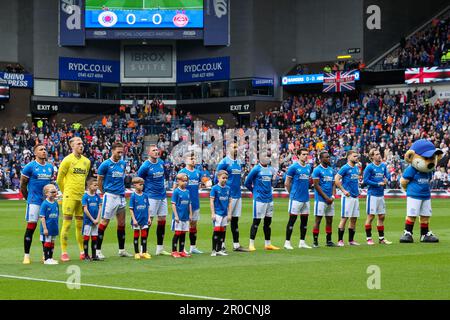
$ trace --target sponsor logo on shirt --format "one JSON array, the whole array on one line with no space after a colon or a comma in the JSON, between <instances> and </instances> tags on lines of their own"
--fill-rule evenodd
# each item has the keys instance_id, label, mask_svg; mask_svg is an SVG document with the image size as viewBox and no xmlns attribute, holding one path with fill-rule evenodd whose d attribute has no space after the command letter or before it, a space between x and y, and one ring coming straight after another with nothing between
<instances>
[{"instance_id":1,"label":"sponsor logo on shirt","mask_svg":"<svg viewBox=\"0 0 450 320\"><path fill-rule=\"evenodd\" d=\"M84 175L86 174L87 170L80 168L74 168L73 173L76 174L80 174Z\"/></svg>"},{"instance_id":2,"label":"sponsor logo on shirt","mask_svg":"<svg viewBox=\"0 0 450 320\"><path fill-rule=\"evenodd\" d=\"M51 179L51 175L50 174L42 173L38 173L37 175L37 179L40 180L47 180Z\"/></svg>"},{"instance_id":3,"label":"sponsor logo on shirt","mask_svg":"<svg viewBox=\"0 0 450 320\"><path fill-rule=\"evenodd\" d=\"M298 179L303 180L309 180L309 175L302 173L300 175L299 173Z\"/></svg>"},{"instance_id":4,"label":"sponsor logo on shirt","mask_svg":"<svg viewBox=\"0 0 450 320\"><path fill-rule=\"evenodd\" d=\"M183 200L179 203L182 205L188 205L189 204L189 200Z\"/></svg>"},{"instance_id":5,"label":"sponsor logo on shirt","mask_svg":"<svg viewBox=\"0 0 450 320\"><path fill-rule=\"evenodd\" d=\"M324 182L332 182L333 181L333 177L329 176L324 176L323 179Z\"/></svg>"},{"instance_id":6,"label":"sponsor logo on shirt","mask_svg":"<svg viewBox=\"0 0 450 320\"><path fill-rule=\"evenodd\" d=\"M146 206L144 205L140 205L136 206L137 211L138 210L142 210L146 209Z\"/></svg>"},{"instance_id":7,"label":"sponsor logo on shirt","mask_svg":"<svg viewBox=\"0 0 450 320\"><path fill-rule=\"evenodd\" d=\"M420 178L416 180L418 181L417 182L420 184L427 184L429 183L429 179L425 178Z\"/></svg>"},{"instance_id":8,"label":"sponsor logo on shirt","mask_svg":"<svg viewBox=\"0 0 450 320\"><path fill-rule=\"evenodd\" d=\"M124 173L119 171L113 171L112 173L112 177L115 178L122 178L124 175Z\"/></svg>"},{"instance_id":9,"label":"sponsor logo on shirt","mask_svg":"<svg viewBox=\"0 0 450 320\"><path fill-rule=\"evenodd\" d=\"M162 172L155 172L157 173L153 173L153 178L159 178L163 176L165 174Z\"/></svg>"}]
</instances>

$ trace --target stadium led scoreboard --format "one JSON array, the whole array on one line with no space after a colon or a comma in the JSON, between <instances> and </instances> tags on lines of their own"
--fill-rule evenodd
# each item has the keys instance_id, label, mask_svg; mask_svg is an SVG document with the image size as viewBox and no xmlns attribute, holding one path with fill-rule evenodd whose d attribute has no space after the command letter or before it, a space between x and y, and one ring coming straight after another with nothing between
<instances>
[{"instance_id":1,"label":"stadium led scoreboard","mask_svg":"<svg viewBox=\"0 0 450 320\"><path fill-rule=\"evenodd\" d=\"M64 46L85 46L85 39L102 40L143 39L204 40L204 45L229 45L229 36L230 0L59 0L59 45Z\"/></svg>"},{"instance_id":2,"label":"stadium led scoreboard","mask_svg":"<svg viewBox=\"0 0 450 320\"><path fill-rule=\"evenodd\" d=\"M148 29L155 28L203 28L203 0L124 0L126 1L114 0L105 1L99 0L86 0L85 15L85 24L86 28L127 28L125 29L142 28Z\"/></svg>"}]
</instances>

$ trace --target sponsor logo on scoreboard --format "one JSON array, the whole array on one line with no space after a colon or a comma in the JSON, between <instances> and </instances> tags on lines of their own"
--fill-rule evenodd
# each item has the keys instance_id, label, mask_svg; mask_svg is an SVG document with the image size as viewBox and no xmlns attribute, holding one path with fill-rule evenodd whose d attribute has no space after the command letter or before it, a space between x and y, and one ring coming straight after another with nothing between
<instances>
[{"instance_id":1,"label":"sponsor logo on scoreboard","mask_svg":"<svg viewBox=\"0 0 450 320\"><path fill-rule=\"evenodd\" d=\"M182 27L186 26L189 22L189 18L185 13L184 11L180 12L177 11L177 14L174 16L173 21L174 25L181 28Z\"/></svg>"},{"instance_id":2,"label":"sponsor logo on scoreboard","mask_svg":"<svg viewBox=\"0 0 450 320\"><path fill-rule=\"evenodd\" d=\"M118 18L116 14L114 12L110 11L103 11L98 17L98 21L102 26L107 27L112 27L118 22Z\"/></svg>"}]
</instances>

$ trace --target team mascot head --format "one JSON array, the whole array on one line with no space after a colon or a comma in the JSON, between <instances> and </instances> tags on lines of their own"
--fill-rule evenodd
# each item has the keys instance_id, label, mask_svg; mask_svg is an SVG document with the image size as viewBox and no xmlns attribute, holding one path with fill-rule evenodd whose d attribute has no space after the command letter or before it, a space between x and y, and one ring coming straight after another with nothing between
<instances>
[{"instance_id":1,"label":"team mascot head","mask_svg":"<svg viewBox=\"0 0 450 320\"><path fill-rule=\"evenodd\" d=\"M424 139L420 139L412 144L411 148L406 152L405 157L405 161L412 166L417 170L425 173L434 171L438 163L443 157L443 152L435 147L433 143L429 141Z\"/></svg>"},{"instance_id":2,"label":"team mascot head","mask_svg":"<svg viewBox=\"0 0 450 320\"><path fill-rule=\"evenodd\" d=\"M400 182L402 186L407 192L407 214L404 233L400 239L400 243L411 243L414 241L412 236L414 224L417 216L420 216L421 242L439 242L439 240L429 229L429 222L431 215L431 196L429 188L423 187L424 184L430 184L432 173L443 156L443 152L435 147L433 143L424 139L420 139L412 144L411 148L405 153L405 160L418 173L411 172L410 168L406 169ZM419 192L424 199L414 197ZM413 182L414 187L409 190L408 185ZM404 178L406 174L407 178ZM410 191L411 195L408 194Z\"/></svg>"}]
</instances>

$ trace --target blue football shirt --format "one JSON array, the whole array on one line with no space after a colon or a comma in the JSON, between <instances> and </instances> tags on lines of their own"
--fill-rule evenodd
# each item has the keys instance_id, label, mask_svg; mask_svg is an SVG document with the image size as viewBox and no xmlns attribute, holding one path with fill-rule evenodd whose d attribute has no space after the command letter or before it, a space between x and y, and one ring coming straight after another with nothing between
<instances>
[{"instance_id":1,"label":"blue football shirt","mask_svg":"<svg viewBox=\"0 0 450 320\"><path fill-rule=\"evenodd\" d=\"M103 162L100 166L98 170L98 175L105 177L103 183L103 188L104 192L107 192L112 194L124 196L125 192L125 184L124 184L126 164L122 159L115 163L111 158Z\"/></svg>"},{"instance_id":2,"label":"blue football shirt","mask_svg":"<svg viewBox=\"0 0 450 320\"><path fill-rule=\"evenodd\" d=\"M180 221L188 221L190 212L189 211L190 199L190 195L188 190L187 189L183 190L179 188L176 188L173 193L172 196L172 204L175 204L176 206L177 213ZM173 213L172 217L174 220L175 216Z\"/></svg>"},{"instance_id":3,"label":"blue football shirt","mask_svg":"<svg viewBox=\"0 0 450 320\"><path fill-rule=\"evenodd\" d=\"M323 167L321 164L315 168L313 172L312 177L314 179L319 179L319 185L325 194L330 198L333 194L334 172L334 171L329 165L327 168ZM315 189L315 201L324 202L325 202L325 200Z\"/></svg>"},{"instance_id":4,"label":"blue football shirt","mask_svg":"<svg viewBox=\"0 0 450 320\"><path fill-rule=\"evenodd\" d=\"M27 187L28 193L27 203L30 204L41 205L45 198L43 191L44 186L51 183L54 172L52 164L47 163L42 165L36 161L32 161L26 165L23 169L21 174L29 179Z\"/></svg>"},{"instance_id":5,"label":"blue football shirt","mask_svg":"<svg viewBox=\"0 0 450 320\"><path fill-rule=\"evenodd\" d=\"M189 191L192 208L193 211L197 211L200 207L199 190L199 186L201 178L201 174L199 170L195 169L192 171L187 168L183 168L183 169L179 171L179 173L183 173L187 175L188 176L188 180L187 189Z\"/></svg>"},{"instance_id":6,"label":"blue football shirt","mask_svg":"<svg viewBox=\"0 0 450 320\"><path fill-rule=\"evenodd\" d=\"M431 191L430 182L433 176L432 172L426 173L419 172L418 170L411 166L410 166L403 172L403 178L409 180L406 192L408 197L411 197L415 199L422 200L426 200L431 199Z\"/></svg>"},{"instance_id":7,"label":"blue football shirt","mask_svg":"<svg viewBox=\"0 0 450 320\"><path fill-rule=\"evenodd\" d=\"M150 199L161 200L166 198L165 182L164 173L164 162L160 159L155 163L151 162L149 158L148 160L143 163L139 169L137 175L144 179L144 192L148 195Z\"/></svg>"},{"instance_id":8,"label":"blue football shirt","mask_svg":"<svg viewBox=\"0 0 450 320\"><path fill-rule=\"evenodd\" d=\"M356 164L354 167L351 166L347 163L340 169L338 173L342 178L342 182L343 188L349 192L351 197L358 197L359 195L359 168Z\"/></svg>"},{"instance_id":9,"label":"blue football shirt","mask_svg":"<svg viewBox=\"0 0 450 320\"><path fill-rule=\"evenodd\" d=\"M214 198L214 209L216 214L220 216L227 216L230 197L230 187L226 185L223 187L218 184L217 184L212 187L210 194L210 198Z\"/></svg>"},{"instance_id":10,"label":"blue football shirt","mask_svg":"<svg viewBox=\"0 0 450 320\"><path fill-rule=\"evenodd\" d=\"M87 192L83 195L82 200L82 207L87 206L87 208L92 218L96 219L98 216L99 211L99 207L102 201L98 194L91 195ZM83 225L93 225L92 221L88 218L86 214L84 213Z\"/></svg>"},{"instance_id":11,"label":"blue football shirt","mask_svg":"<svg viewBox=\"0 0 450 320\"><path fill-rule=\"evenodd\" d=\"M302 166L298 161L288 168L286 176L291 178L292 182L290 195L290 199L295 201L302 202L309 202L309 181L310 177L311 169L310 165Z\"/></svg>"},{"instance_id":12,"label":"blue football shirt","mask_svg":"<svg viewBox=\"0 0 450 320\"><path fill-rule=\"evenodd\" d=\"M59 209L57 201L51 202L45 199L42 203L40 209L40 217L44 217L46 222L46 226L48 231L48 236L57 236L59 233L58 223L59 217ZM44 236L44 230L41 222L40 229L40 234Z\"/></svg>"}]
</instances>

